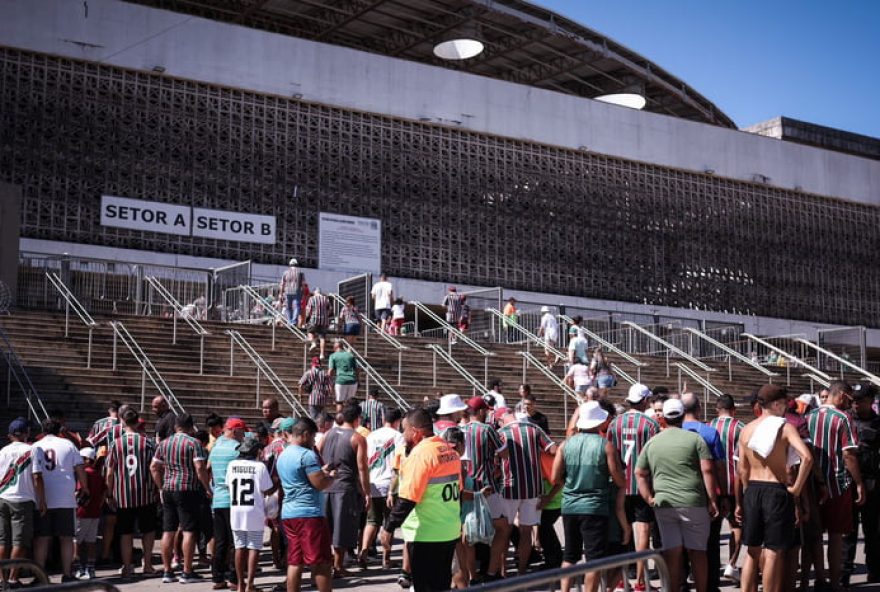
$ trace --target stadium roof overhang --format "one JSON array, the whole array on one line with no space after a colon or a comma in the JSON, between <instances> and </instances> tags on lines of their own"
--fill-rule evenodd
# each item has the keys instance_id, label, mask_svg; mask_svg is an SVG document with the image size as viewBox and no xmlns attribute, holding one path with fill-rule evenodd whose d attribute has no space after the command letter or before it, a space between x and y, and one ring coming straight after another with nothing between
<instances>
[{"instance_id":1,"label":"stadium roof overhang","mask_svg":"<svg viewBox=\"0 0 880 592\"><path fill-rule=\"evenodd\" d=\"M588 98L623 92L636 92L648 99L644 110L735 129L735 123L711 102L680 80L640 55L596 32L549 10L521 0L128 0L133 2L255 28L399 58ZM441 60L432 53L435 44L464 29L475 31L486 50L474 58L458 61Z\"/></svg>"}]
</instances>

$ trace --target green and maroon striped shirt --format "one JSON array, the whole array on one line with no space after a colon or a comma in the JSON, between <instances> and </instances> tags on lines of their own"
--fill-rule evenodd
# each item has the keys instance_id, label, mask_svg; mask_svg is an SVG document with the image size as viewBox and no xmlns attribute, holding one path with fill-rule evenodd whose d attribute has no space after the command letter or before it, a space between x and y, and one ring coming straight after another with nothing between
<instances>
[{"instance_id":1,"label":"green and maroon striped shirt","mask_svg":"<svg viewBox=\"0 0 880 592\"><path fill-rule=\"evenodd\" d=\"M823 406L808 413L806 417L810 436L821 471L825 479L829 498L831 499L842 496L852 483L852 478L846 470L843 458L844 450L858 448L858 439L852 428L849 416L843 412L830 406Z\"/></svg>"},{"instance_id":2,"label":"green and maroon striped shirt","mask_svg":"<svg viewBox=\"0 0 880 592\"><path fill-rule=\"evenodd\" d=\"M467 464L469 476L474 478L477 488L489 486L497 492L498 488L494 474L495 468L495 460L497 453L505 449L505 445L494 428L488 424L476 421L472 421L462 428L465 438L465 445L466 455L470 460Z\"/></svg>"},{"instance_id":3,"label":"green and maroon striped shirt","mask_svg":"<svg viewBox=\"0 0 880 592\"><path fill-rule=\"evenodd\" d=\"M638 458L647 442L661 431L657 422L640 411L630 410L616 417L609 426L607 434L608 439L620 453L625 468L626 484L626 495L639 495L635 469Z\"/></svg>"},{"instance_id":4,"label":"green and maroon striped shirt","mask_svg":"<svg viewBox=\"0 0 880 592\"><path fill-rule=\"evenodd\" d=\"M177 432L160 443L155 452L154 461L165 465L162 490L167 491L189 491L201 489L195 467L195 461L206 461L208 455L198 440L193 437L181 432Z\"/></svg>"},{"instance_id":5,"label":"green and maroon striped shirt","mask_svg":"<svg viewBox=\"0 0 880 592\"><path fill-rule=\"evenodd\" d=\"M501 460L502 478L501 496L506 499L521 500L535 498L542 494L543 488L541 468L541 453L551 448L554 444L542 429L530 421L520 420L506 425L499 430L499 434L507 447L509 455Z\"/></svg>"},{"instance_id":6,"label":"green and maroon striped shirt","mask_svg":"<svg viewBox=\"0 0 880 592\"><path fill-rule=\"evenodd\" d=\"M744 425L741 421L729 416L718 416L709 425L718 432L721 446L724 454L722 459L725 463L725 479L720 485L721 495L735 496L735 485L737 477L737 470L736 459L738 452L738 442Z\"/></svg>"},{"instance_id":7,"label":"green and maroon striped shirt","mask_svg":"<svg viewBox=\"0 0 880 592\"><path fill-rule=\"evenodd\" d=\"M122 433L123 427L121 420L107 416L109 417L99 419L94 423L89 432L86 439L92 447L97 449L101 446L106 446L109 450L113 445L114 440Z\"/></svg>"},{"instance_id":8,"label":"green and maroon striped shirt","mask_svg":"<svg viewBox=\"0 0 880 592\"><path fill-rule=\"evenodd\" d=\"M113 495L119 508L135 508L155 503L155 487L150 474L150 464L155 454L155 445L151 439L137 432L125 432L114 440L113 446L109 450L106 462L106 471L114 475L114 486Z\"/></svg>"}]
</instances>

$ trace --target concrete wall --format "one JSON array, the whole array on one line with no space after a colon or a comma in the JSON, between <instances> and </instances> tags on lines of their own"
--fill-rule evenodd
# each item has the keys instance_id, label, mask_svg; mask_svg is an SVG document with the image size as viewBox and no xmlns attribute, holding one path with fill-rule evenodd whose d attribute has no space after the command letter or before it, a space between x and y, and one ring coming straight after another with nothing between
<instances>
[{"instance_id":1,"label":"concrete wall","mask_svg":"<svg viewBox=\"0 0 880 592\"><path fill-rule=\"evenodd\" d=\"M6 284L10 291L13 304L17 293L18 264L19 252L19 239L21 219L21 191L19 187L10 184L0 183L0 281Z\"/></svg>"},{"instance_id":2,"label":"concrete wall","mask_svg":"<svg viewBox=\"0 0 880 592\"><path fill-rule=\"evenodd\" d=\"M347 49L273 34L113 0L88 0L87 4L70 0L4 0L0 25L0 44L144 70L162 67L168 75L288 96L299 95L305 100L412 119L428 120L481 132L595 152L699 172L711 169L717 175L752 182L758 174L771 185L872 204L880 206L880 162L650 113L645 113L590 100Z\"/></svg>"}]
</instances>

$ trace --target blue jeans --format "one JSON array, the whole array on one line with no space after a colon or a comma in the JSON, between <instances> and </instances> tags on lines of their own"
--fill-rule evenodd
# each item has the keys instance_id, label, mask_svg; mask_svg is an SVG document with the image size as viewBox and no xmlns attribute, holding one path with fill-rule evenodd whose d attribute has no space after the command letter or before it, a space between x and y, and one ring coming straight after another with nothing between
<instances>
[{"instance_id":1,"label":"blue jeans","mask_svg":"<svg viewBox=\"0 0 880 592\"><path fill-rule=\"evenodd\" d=\"M359 335L360 329L360 323L345 323L343 329L343 335L350 336L355 336Z\"/></svg>"},{"instance_id":2,"label":"blue jeans","mask_svg":"<svg viewBox=\"0 0 880 592\"><path fill-rule=\"evenodd\" d=\"M301 296L300 292L295 294L286 294L287 312L287 317L290 322L294 324L298 323L298 321L300 310Z\"/></svg>"},{"instance_id":3,"label":"blue jeans","mask_svg":"<svg viewBox=\"0 0 880 592\"><path fill-rule=\"evenodd\" d=\"M598 375L597 378L597 386L600 388L612 388L615 383L615 377L612 375Z\"/></svg>"}]
</instances>

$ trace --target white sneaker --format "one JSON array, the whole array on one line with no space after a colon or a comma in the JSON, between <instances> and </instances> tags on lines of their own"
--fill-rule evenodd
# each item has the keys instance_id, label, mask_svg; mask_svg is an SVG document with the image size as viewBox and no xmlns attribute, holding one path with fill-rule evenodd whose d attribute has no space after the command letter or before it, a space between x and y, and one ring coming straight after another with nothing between
<instances>
[{"instance_id":1,"label":"white sneaker","mask_svg":"<svg viewBox=\"0 0 880 592\"><path fill-rule=\"evenodd\" d=\"M724 570L723 576L728 579L736 582L740 582L741 576L739 569L732 565L728 564Z\"/></svg>"},{"instance_id":2,"label":"white sneaker","mask_svg":"<svg viewBox=\"0 0 880 592\"><path fill-rule=\"evenodd\" d=\"M78 580L84 580L88 578L88 574L85 568L78 568L74 574L74 578Z\"/></svg>"}]
</instances>

